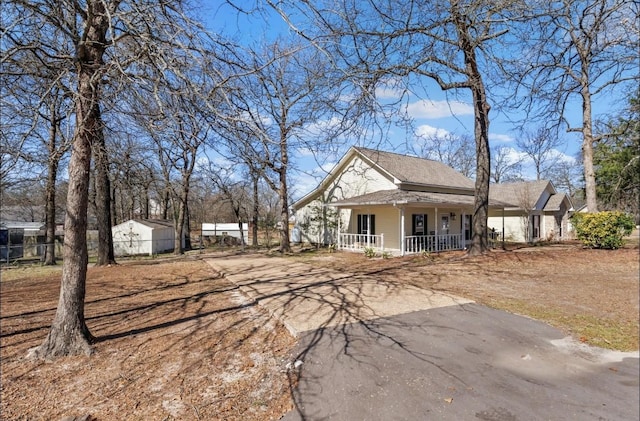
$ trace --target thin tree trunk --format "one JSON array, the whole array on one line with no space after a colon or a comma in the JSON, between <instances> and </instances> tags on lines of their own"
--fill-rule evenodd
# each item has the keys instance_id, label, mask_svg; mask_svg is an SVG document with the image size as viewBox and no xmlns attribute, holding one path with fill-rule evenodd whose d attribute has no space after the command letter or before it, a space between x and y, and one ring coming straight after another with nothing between
<instances>
[{"instance_id":1,"label":"thin tree trunk","mask_svg":"<svg viewBox=\"0 0 640 421\"><path fill-rule=\"evenodd\" d=\"M44 265L56 265L55 247L55 233L56 223L55 219L56 211L56 184L58 169L59 159L56 146L57 134L59 119L58 121L55 101L51 101L50 110L51 125L50 132L48 158L48 171L46 188L45 211L45 223L46 228L44 258Z\"/></svg>"},{"instance_id":2,"label":"thin tree trunk","mask_svg":"<svg viewBox=\"0 0 640 421\"><path fill-rule=\"evenodd\" d=\"M253 177L253 209L252 224L253 222L252 231L252 244L254 247L258 247L258 230L259 212L258 181L258 177Z\"/></svg>"},{"instance_id":3,"label":"thin tree trunk","mask_svg":"<svg viewBox=\"0 0 640 421\"><path fill-rule=\"evenodd\" d=\"M189 251L187 250L192 250L191 238L190 221L190 212L188 204L185 197L185 202L184 208L185 206L184 227L184 233L185 243L184 250Z\"/></svg>"},{"instance_id":4,"label":"thin tree trunk","mask_svg":"<svg viewBox=\"0 0 640 421\"><path fill-rule=\"evenodd\" d=\"M283 156L282 166L279 172L280 184L279 192L281 204L280 220L282 225L280 231L280 252L291 252L289 233L289 226L288 195L286 175L286 161Z\"/></svg>"},{"instance_id":5,"label":"thin tree trunk","mask_svg":"<svg viewBox=\"0 0 640 421\"><path fill-rule=\"evenodd\" d=\"M174 224L175 228L174 243L174 254L177 255L183 254L182 240L184 223L185 219L185 203L180 200L179 206L178 215L177 219Z\"/></svg>"},{"instance_id":6,"label":"thin tree trunk","mask_svg":"<svg viewBox=\"0 0 640 421\"><path fill-rule=\"evenodd\" d=\"M49 166L49 171L47 179L45 211L46 213L45 221L46 225L46 232L45 241L46 245L45 250L45 265L56 265L55 246L55 237L56 223L55 219L56 213L56 188L55 186L57 177L58 165L58 160L52 161L50 157Z\"/></svg>"}]
</instances>

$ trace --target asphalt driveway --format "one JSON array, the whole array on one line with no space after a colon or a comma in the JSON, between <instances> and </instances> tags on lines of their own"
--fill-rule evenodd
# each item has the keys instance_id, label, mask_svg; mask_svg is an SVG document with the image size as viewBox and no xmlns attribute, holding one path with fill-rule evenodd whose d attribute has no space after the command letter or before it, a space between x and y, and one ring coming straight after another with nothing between
<instances>
[{"instance_id":1,"label":"asphalt driveway","mask_svg":"<svg viewBox=\"0 0 640 421\"><path fill-rule=\"evenodd\" d=\"M239 286L246 296L280 319L300 341L293 361L300 379L292 390L295 407L283 420L636 420L640 419L639 366L638 353L609 352L577 343L550 326L527 318L488 308L458 297L403 286L371 277L366 278L316 269L290 259L245 255L209 260L210 264Z\"/></svg>"}]
</instances>

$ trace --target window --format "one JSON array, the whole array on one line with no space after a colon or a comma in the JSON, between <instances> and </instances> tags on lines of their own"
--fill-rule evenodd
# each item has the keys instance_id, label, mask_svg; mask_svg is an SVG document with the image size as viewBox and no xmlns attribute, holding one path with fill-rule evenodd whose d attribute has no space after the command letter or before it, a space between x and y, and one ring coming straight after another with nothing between
<instances>
[{"instance_id":1,"label":"window","mask_svg":"<svg viewBox=\"0 0 640 421\"><path fill-rule=\"evenodd\" d=\"M471 235L472 231L471 226L472 228L472 216L470 215L464 215L464 224L463 228L464 232L464 237L466 241L471 240Z\"/></svg>"},{"instance_id":2,"label":"window","mask_svg":"<svg viewBox=\"0 0 640 421\"><path fill-rule=\"evenodd\" d=\"M538 239L540 236L540 215L532 215L532 221L533 235L533 239Z\"/></svg>"},{"instance_id":3,"label":"window","mask_svg":"<svg viewBox=\"0 0 640 421\"><path fill-rule=\"evenodd\" d=\"M416 236L420 236L425 235L426 231L427 219L427 215L423 214L412 214L412 235Z\"/></svg>"},{"instance_id":4,"label":"window","mask_svg":"<svg viewBox=\"0 0 640 421\"><path fill-rule=\"evenodd\" d=\"M371 214L357 214L357 233L365 235L375 235L375 215Z\"/></svg>"}]
</instances>

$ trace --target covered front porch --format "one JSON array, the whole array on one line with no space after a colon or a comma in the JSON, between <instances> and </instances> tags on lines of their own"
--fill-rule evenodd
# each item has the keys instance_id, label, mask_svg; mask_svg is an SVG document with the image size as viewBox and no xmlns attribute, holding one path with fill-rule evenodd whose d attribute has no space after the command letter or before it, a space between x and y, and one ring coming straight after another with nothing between
<instances>
[{"instance_id":1,"label":"covered front porch","mask_svg":"<svg viewBox=\"0 0 640 421\"><path fill-rule=\"evenodd\" d=\"M380 253L389 253L402 256L410 254L427 253L466 249L471 242L472 224L473 196L453 194L399 191L378 192L332 203L338 211L337 235L335 245L338 250L359 251L370 249ZM495 230L489 232L489 239L496 239L500 233Z\"/></svg>"}]
</instances>

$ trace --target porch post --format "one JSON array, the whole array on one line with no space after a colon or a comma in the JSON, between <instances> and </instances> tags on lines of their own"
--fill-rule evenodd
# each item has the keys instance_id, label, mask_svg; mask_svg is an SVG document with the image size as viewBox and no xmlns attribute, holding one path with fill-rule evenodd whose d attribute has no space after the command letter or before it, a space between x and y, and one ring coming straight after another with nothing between
<instances>
[{"instance_id":1,"label":"porch post","mask_svg":"<svg viewBox=\"0 0 640 421\"><path fill-rule=\"evenodd\" d=\"M405 216L404 207L400 207L400 248L401 256L405 256L405 234L404 230L405 222Z\"/></svg>"},{"instance_id":2,"label":"porch post","mask_svg":"<svg viewBox=\"0 0 640 421\"><path fill-rule=\"evenodd\" d=\"M435 211L435 251L437 252L439 251L438 230L439 223L440 221L438 219L438 209L436 206Z\"/></svg>"},{"instance_id":3,"label":"porch post","mask_svg":"<svg viewBox=\"0 0 640 421\"><path fill-rule=\"evenodd\" d=\"M341 213L342 209L338 207L337 218L338 216L337 225L337 245L336 250L340 250L341 248L341 237L340 239L341 233L341 224L342 220L341 217Z\"/></svg>"},{"instance_id":4,"label":"porch post","mask_svg":"<svg viewBox=\"0 0 640 421\"><path fill-rule=\"evenodd\" d=\"M504 250L505 246L505 210L503 206L502 211L502 247Z\"/></svg>"},{"instance_id":5,"label":"porch post","mask_svg":"<svg viewBox=\"0 0 640 421\"><path fill-rule=\"evenodd\" d=\"M460 237L462 240L462 250L466 250L467 248L467 227L464 226L467 222L467 214L464 209L460 209ZM471 226L468 227L471 228Z\"/></svg>"},{"instance_id":6,"label":"porch post","mask_svg":"<svg viewBox=\"0 0 640 421\"><path fill-rule=\"evenodd\" d=\"M370 213L367 213L367 248L370 248L371 232L371 226Z\"/></svg>"}]
</instances>

